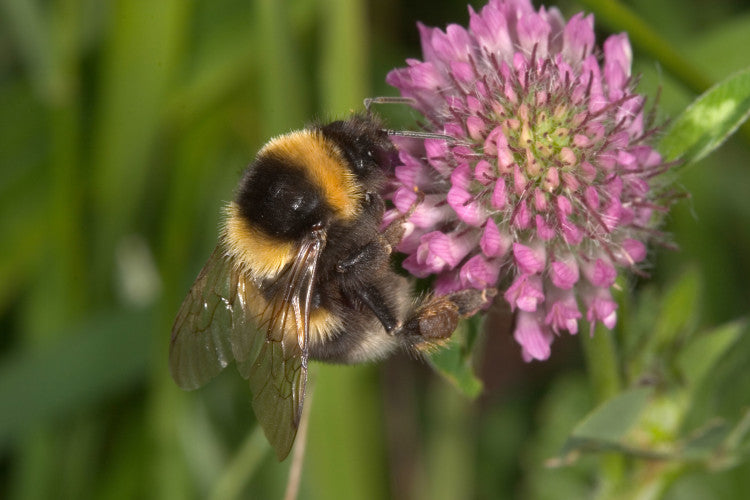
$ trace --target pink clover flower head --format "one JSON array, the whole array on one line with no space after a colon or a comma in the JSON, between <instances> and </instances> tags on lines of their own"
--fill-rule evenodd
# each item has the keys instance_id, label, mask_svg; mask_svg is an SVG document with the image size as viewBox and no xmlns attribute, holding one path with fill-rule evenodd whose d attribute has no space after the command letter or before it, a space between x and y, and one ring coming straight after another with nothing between
<instances>
[{"instance_id":1,"label":"pink clover flower head","mask_svg":"<svg viewBox=\"0 0 750 500\"><path fill-rule=\"evenodd\" d=\"M400 152L396 175L386 196L395 204L387 219L404 218L408 233L397 249L407 254L403 267L418 277L436 276L435 293L500 287L504 299L517 314L515 336L525 360L548 358L553 337L564 331L576 334L580 318L614 328L617 306L610 291L623 268L637 271L646 257L646 245L667 206L663 174L668 167L648 142L654 131L650 114L644 111L645 98L637 94L631 72L632 51L626 34L611 35L599 48L595 42L593 15L576 14L567 22L556 8L535 10L529 0L491 0L478 13L469 7L469 27L450 24L445 30L419 25L424 60L411 60L388 74L387 82L398 89L424 117L427 131L450 136L443 139L394 138Z\"/></svg>"}]
</instances>

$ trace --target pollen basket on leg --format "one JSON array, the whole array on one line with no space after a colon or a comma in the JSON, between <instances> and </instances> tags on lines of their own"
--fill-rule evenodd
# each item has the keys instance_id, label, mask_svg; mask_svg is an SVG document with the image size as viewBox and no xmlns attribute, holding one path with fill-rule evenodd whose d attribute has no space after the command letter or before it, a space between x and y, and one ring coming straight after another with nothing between
<instances>
[{"instance_id":1,"label":"pollen basket on leg","mask_svg":"<svg viewBox=\"0 0 750 500\"><path fill-rule=\"evenodd\" d=\"M271 156L282 160L289 165L293 165L300 169L300 174L306 176L324 195L326 202L342 220L352 220L359 214L364 194L355 177L338 147L318 131L314 130L301 130L284 135L271 140L259 153L258 157Z\"/></svg>"}]
</instances>

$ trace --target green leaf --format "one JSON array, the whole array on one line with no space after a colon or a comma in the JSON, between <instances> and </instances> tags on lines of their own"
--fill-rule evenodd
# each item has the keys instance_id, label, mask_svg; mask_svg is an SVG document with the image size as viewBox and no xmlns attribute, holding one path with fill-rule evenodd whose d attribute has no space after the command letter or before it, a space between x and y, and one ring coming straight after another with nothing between
<instances>
[{"instance_id":1,"label":"green leaf","mask_svg":"<svg viewBox=\"0 0 750 500\"><path fill-rule=\"evenodd\" d=\"M679 454L680 459L697 460L706 460L723 444L732 429L726 421L719 419L713 419L700 428L693 432L684 443Z\"/></svg>"},{"instance_id":2,"label":"green leaf","mask_svg":"<svg viewBox=\"0 0 750 500\"><path fill-rule=\"evenodd\" d=\"M716 418L711 420L701 428L692 433L688 440L684 444L678 458L683 459L704 461L709 468L716 470L730 468L747 459L750 450L748 446L748 438L750 434L750 410L748 410L732 428L726 420Z\"/></svg>"},{"instance_id":3,"label":"green leaf","mask_svg":"<svg viewBox=\"0 0 750 500\"><path fill-rule=\"evenodd\" d=\"M697 162L721 145L750 115L750 67L715 85L696 100L674 121L661 141L659 149L667 161L680 160L685 164Z\"/></svg>"},{"instance_id":4,"label":"green leaf","mask_svg":"<svg viewBox=\"0 0 750 500\"><path fill-rule=\"evenodd\" d=\"M567 453L575 450L600 451L614 448L618 449L623 446L622 439L637 421L648 401L653 391L651 387L640 387L623 392L603 403L590 413L578 424L565 444L563 451Z\"/></svg>"},{"instance_id":5,"label":"green leaf","mask_svg":"<svg viewBox=\"0 0 750 500\"><path fill-rule=\"evenodd\" d=\"M747 325L747 320L740 320L721 326L707 333L694 337L678 355L677 363L680 370L690 387L694 388L703 380L713 366L721 357L739 338L741 334L745 332Z\"/></svg>"},{"instance_id":6,"label":"green leaf","mask_svg":"<svg viewBox=\"0 0 750 500\"><path fill-rule=\"evenodd\" d=\"M428 360L432 367L466 396L473 399L481 393L483 387L481 381L474 373L472 359L473 346L477 337L477 334L483 323L481 317L475 316L460 323L449 344L445 347L430 355Z\"/></svg>"}]
</instances>

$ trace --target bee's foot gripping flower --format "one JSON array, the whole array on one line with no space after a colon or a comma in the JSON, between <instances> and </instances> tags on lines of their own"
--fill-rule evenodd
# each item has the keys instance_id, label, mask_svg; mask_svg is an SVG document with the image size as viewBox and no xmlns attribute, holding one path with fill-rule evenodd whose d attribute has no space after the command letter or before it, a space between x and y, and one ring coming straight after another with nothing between
<instances>
[{"instance_id":1,"label":"bee's foot gripping flower","mask_svg":"<svg viewBox=\"0 0 750 500\"><path fill-rule=\"evenodd\" d=\"M397 249L407 254L403 267L418 277L436 276L435 290L439 295L469 288L505 287L504 298L517 313L515 336L526 360L548 358L554 334L564 331L576 334L580 318L614 327L617 305L610 292L620 268L636 268L646 255L646 238L652 234L664 206L658 175L667 169L658 153L647 143L653 131L644 112L644 97L635 94L631 74L631 48L626 34L613 35L604 42L601 55L594 45L593 16L576 15L566 22L556 8L535 10L528 0L492 0L478 13L470 9L469 29L450 24L445 31L420 25L424 61L407 60L408 67L392 70L386 79L425 117L427 130L448 135L454 139L396 140L400 159L389 196L396 208L387 217L408 216L405 235Z\"/></svg>"}]
</instances>

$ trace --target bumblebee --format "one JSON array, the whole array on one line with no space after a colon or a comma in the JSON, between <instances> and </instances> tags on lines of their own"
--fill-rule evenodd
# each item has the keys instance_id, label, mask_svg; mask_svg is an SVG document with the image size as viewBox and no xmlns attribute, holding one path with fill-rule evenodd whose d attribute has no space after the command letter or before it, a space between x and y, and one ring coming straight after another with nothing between
<instances>
[{"instance_id":1,"label":"bumblebee","mask_svg":"<svg viewBox=\"0 0 750 500\"><path fill-rule=\"evenodd\" d=\"M302 413L309 360L339 363L358 363L382 359L400 348L417 354L446 342L456 327L459 317L474 313L484 301L474 292L461 292L453 295L414 297L409 281L390 268L391 251L404 233L399 220L381 231L385 205L379 193L385 183L395 149L375 116L367 114L323 125L315 125L274 138L261 149L240 180L234 201L229 203L218 244L182 304L173 327L170 348L170 372L181 389L197 389L234 361L240 374L250 382L253 411L281 461L291 449Z\"/></svg>"}]
</instances>

